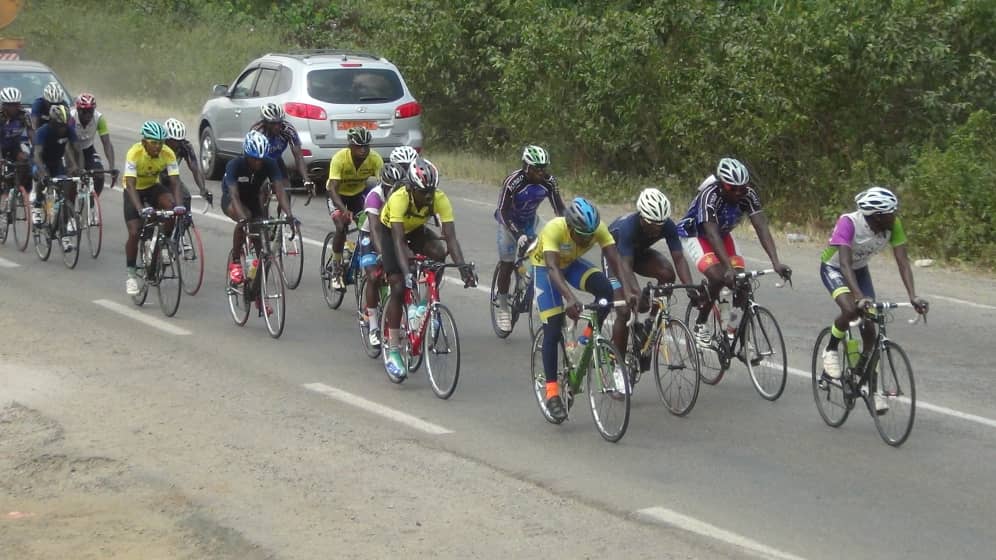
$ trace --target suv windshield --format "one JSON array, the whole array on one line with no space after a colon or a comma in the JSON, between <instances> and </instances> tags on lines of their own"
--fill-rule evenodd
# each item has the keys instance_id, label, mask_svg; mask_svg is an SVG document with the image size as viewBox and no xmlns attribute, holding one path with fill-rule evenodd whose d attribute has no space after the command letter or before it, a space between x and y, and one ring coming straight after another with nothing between
<instances>
[{"instance_id":1,"label":"suv windshield","mask_svg":"<svg viewBox=\"0 0 996 560\"><path fill-rule=\"evenodd\" d=\"M315 70L308 73L307 80L308 94L313 98L324 102L340 104L371 103L383 103L397 100L404 96L403 87L396 73L387 69L340 68L336 69Z\"/></svg>"},{"instance_id":2,"label":"suv windshield","mask_svg":"<svg viewBox=\"0 0 996 560\"><path fill-rule=\"evenodd\" d=\"M22 103L26 104L30 104L37 98L41 97L44 89L47 84L53 81L58 81L53 74L46 72L11 70L6 71L0 71L0 79L3 83L4 87L10 86L18 88L22 94Z\"/></svg>"}]
</instances>

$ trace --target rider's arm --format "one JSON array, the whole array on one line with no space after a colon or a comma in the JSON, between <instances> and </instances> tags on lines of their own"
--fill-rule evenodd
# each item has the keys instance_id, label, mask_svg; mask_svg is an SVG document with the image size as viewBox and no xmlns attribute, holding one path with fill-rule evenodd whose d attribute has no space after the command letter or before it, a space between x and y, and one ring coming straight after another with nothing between
<instances>
[{"instance_id":1,"label":"rider's arm","mask_svg":"<svg viewBox=\"0 0 996 560\"><path fill-rule=\"evenodd\" d=\"M238 160L234 159L227 164L226 169L221 182L221 189L222 195L230 194L229 199L230 200L229 207L239 220L247 219L248 214L243 206L239 195L237 183L237 164Z\"/></svg>"},{"instance_id":2,"label":"rider's arm","mask_svg":"<svg viewBox=\"0 0 996 560\"><path fill-rule=\"evenodd\" d=\"M558 251L544 251L544 259L549 280L561 295L563 297L565 309L577 303L560 267Z\"/></svg>"},{"instance_id":3,"label":"rider's arm","mask_svg":"<svg viewBox=\"0 0 996 560\"><path fill-rule=\"evenodd\" d=\"M456 264L465 264L460 245L456 237L452 205L445 193L437 190L435 196L433 203L433 207L440 220L442 228L442 232L447 244L447 251Z\"/></svg>"},{"instance_id":4,"label":"rider's arm","mask_svg":"<svg viewBox=\"0 0 996 560\"><path fill-rule=\"evenodd\" d=\"M636 282L635 275L626 271L619 253L618 249L615 244L611 244L602 247L602 252L608 264L610 273L620 280L623 285L623 289L626 294L627 300L634 297L640 292L639 287Z\"/></svg>"},{"instance_id":5,"label":"rider's arm","mask_svg":"<svg viewBox=\"0 0 996 560\"><path fill-rule=\"evenodd\" d=\"M265 170L268 176L276 194L279 206L283 211L285 217L289 218L293 218L290 204L287 195L286 188L290 181L285 177L278 180L279 168L275 160L268 158L264 158Z\"/></svg>"},{"instance_id":6,"label":"rider's arm","mask_svg":"<svg viewBox=\"0 0 996 560\"><path fill-rule=\"evenodd\" d=\"M732 270L732 264L730 258L725 249L719 227L717 222L707 221L700 224L700 233L704 233L706 240L710 243L717 258L726 270Z\"/></svg>"},{"instance_id":7,"label":"rider's arm","mask_svg":"<svg viewBox=\"0 0 996 560\"><path fill-rule=\"evenodd\" d=\"M35 138L33 155L33 159L36 169L36 174L39 175L39 178L43 178L47 176L47 168L45 165L43 157L44 153L44 139L47 129L43 130L39 129L36 133Z\"/></svg>"},{"instance_id":8,"label":"rider's arm","mask_svg":"<svg viewBox=\"0 0 996 560\"><path fill-rule=\"evenodd\" d=\"M512 217L514 206L512 191L506 185L503 189L499 202L498 211L504 226L511 234L513 238L517 238L524 233L516 226Z\"/></svg>"},{"instance_id":9,"label":"rider's arm","mask_svg":"<svg viewBox=\"0 0 996 560\"><path fill-rule=\"evenodd\" d=\"M110 137L105 117L101 115L99 116L97 128L97 134L99 135L109 167L109 169L116 169L115 161L116 162L114 149Z\"/></svg>"},{"instance_id":10,"label":"rider's arm","mask_svg":"<svg viewBox=\"0 0 996 560\"><path fill-rule=\"evenodd\" d=\"M307 171L301 149L300 144L290 143L290 149L303 182L307 182L310 181L310 177Z\"/></svg>"},{"instance_id":11,"label":"rider's arm","mask_svg":"<svg viewBox=\"0 0 996 560\"><path fill-rule=\"evenodd\" d=\"M125 192L133 206L137 211L141 211L143 207L139 196L137 193L136 185L137 179L135 176L128 176L126 175L124 180Z\"/></svg>"},{"instance_id":12,"label":"rider's arm","mask_svg":"<svg viewBox=\"0 0 996 560\"><path fill-rule=\"evenodd\" d=\"M555 213L558 217L563 216L566 206L561 195L556 177L550 175L547 179L547 185L549 189L549 197Z\"/></svg>"},{"instance_id":13,"label":"rider's arm","mask_svg":"<svg viewBox=\"0 0 996 560\"><path fill-rule=\"evenodd\" d=\"M890 237L890 243L893 247L893 252L899 269L900 275L911 302L916 303L917 298L915 289L912 269L910 265L910 261L906 247L906 236L903 227L898 217L894 219L893 226Z\"/></svg>"},{"instance_id":14,"label":"rider's arm","mask_svg":"<svg viewBox=\"0 0 996 560\"><path fill-rule=\"evenodd\" d=\"M68 134L68 144L66 152L67 162L74 171L78 171L84 168L85 159L83 153L82 147L74 128L70 126Z\"/></svg>"},{"instance_id":15,"label":"rider's arm","mask_svg":"<svg viewBox=\"0 0 996 560\"><path fill-rule=\"evenodd\" d=\"M200 194L203 196L208 192L206 187L204 175L191 146L190 149L186 149L185 160L190 170Z\"/></svg>"},{"instance_id":16,"label":"rider's arm","mask_svg":"<svg viewBox=\"0 0 996 560\"><path fill-rule=\"evenodd\" d=\"M329 175L326 186L328 200L331 204L330 213L333 208L344 212L348 211L338 191L342 177L343 155L345 152L345 157L351 157L348 149L344 149L333 156L332 160L329 167Z\"/></svg>"},{"instance_id":17,"label":"rider's arm","mask_svg":"<svg viewBox=\"0 0 996 560\"><path fill-rule=\"evenodd\" d=\"M675 270L680 283L687 284L692 284L693 282L692 277L688 263L684 256L684 252L681 250L672 250L671 255Z\"/></svg>"},{"instance_id":18,"label":"rider's arm","mask_svg":"<svg viewBox=\"0 0 996 560\"><path fill-rule=\"evenodd\" d=\"M779 269L782 264L779 259L773 238L772 238L766 217L763 211L759 211L750 215L750 220L758 236L760 243L769 257L775 269Z\"/></svg>"},{"instance_id":19,"label":"rider's arm","mask_svg":"<svg viewBox=\"0 0 996 560\"><path fill-rule=\"evenodd\" d=\"M406 278L410 275L409 262L409 250L406 241L406 235L403 222L391 222L391 235L395 250L395 255L403 276Z\"/></svg>"}]
</instances>

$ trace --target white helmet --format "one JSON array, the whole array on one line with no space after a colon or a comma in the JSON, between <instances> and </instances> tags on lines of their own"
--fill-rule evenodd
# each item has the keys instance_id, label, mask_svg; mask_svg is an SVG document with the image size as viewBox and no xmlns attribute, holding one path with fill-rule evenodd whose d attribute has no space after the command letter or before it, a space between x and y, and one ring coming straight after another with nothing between
<instances>
[{"instance_id":1,"label":"white helmet","mask_svg":"<svg viewBox=\"0 0 996 560\"><path fill-rule=\"evenodd\" d=\"M717 167L716 175L723 183L733 186L743 186L748 184L750 179L748 170L741 162L736 159L730 158L722 158Z\"/></svg>"},{"instance_id":2,"label":"white helmet","mask_svg":"<svg viewBox=\"0 0 996 560\"><path fill-rule=\"evenodd\" d=\"M177 140L184 140L186 137L186 129L183 122L175 118L170 118L163 123L166 130L168 139Z\"/></svg>"},{"instance_id":3,"label":"white helmet","mask_svg":"<svg viewBox=\"0 0 996 560\"><path fill-rule=\"evenodd\" d=\"M881 213L894 213L898 207L898 200L894 193L887 189L875 186L864 191L855 196L855 203L864 216Z\"/></svg>"},{"instance_id":4,"label":"white helmet","mask_svg":"<svg viewBox=\"0 0 996 560\"><path fill-rule=\"evenodd\" d=\"M403 165L407 168L410 163L419 157L418 152L413 148L409 146L399 146L394 148L390 154L390 162Z\"/></svg>"},{"instance_id":5,"label":"white helmet","mask_svg":"<svg viewBox=\"0 0 996 560\"><path fill-rule=\"evenodd\" d=\"M273 123L282 121L285 118L286 114L283 108L279 103L269 102L262 105L260 110L262 118L265 122Z\"/></svg>"},{"instance_id":6,"label":"white helmet","mask_svg":"<svg viewBox=\"0 0 996 560\"><path fill-rule=\"evenodd\" d=\"M48 103L55 104L61 103L64 101L65 95L61 85L57 82L53 81L46 85L43 91L43 97Z\"/></svg>"},{"instance_id":7,"label":"white helmet","mask_svg":"<svg viewBox=\"0 0 996 560\"><path fill-rule=\"evenodd\" d=\"M637 208L641 217L649 222L661 224L665 222L670 216L671 212L671 205L669 200L664 193L655 188L646 188L640 194L637 201Z\"/></svg>"},{"instance_id":8,"label":"white helmet","mask_svg":"<svg viewBox=\"0 0 996 560\"><path fill-rule=\"evenodd\" d=\"M0 102L6 104L21 103L22 97L21 91L17 88L13 87L4 87L0 92Z\"/></svg>"},{"instance_id":9,"label":"white helmet","mask_svg":"<svg viewBox=\"0 0 996 560\"><path fill-rule=\"evenodd\" d=\"M550 158L548 152L540 146L533 145L529 145L524 148L522 156L523 163L530 166L544 166L550 164Z\"/></svg>"}]
</instances>

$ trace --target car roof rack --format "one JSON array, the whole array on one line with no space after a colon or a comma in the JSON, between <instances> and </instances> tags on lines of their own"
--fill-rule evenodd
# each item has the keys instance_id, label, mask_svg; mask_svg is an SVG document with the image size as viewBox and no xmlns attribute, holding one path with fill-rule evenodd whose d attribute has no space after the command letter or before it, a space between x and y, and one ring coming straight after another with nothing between
<instances>
[{"instance_id":1,"label":"car roof rack","mask_svg":"<svg viewBox=\"0 0 996 560\"><path fill-rule=\"evenodd\" d=\"M315 56L341 56L344 60L349 57L360 58L367 58L380 61L381 57L375 54L367 52L342 49L297 49L283 52L269 53L271 55L282 56L288 56L303 59Z\"/></svg>"}]
</instances>

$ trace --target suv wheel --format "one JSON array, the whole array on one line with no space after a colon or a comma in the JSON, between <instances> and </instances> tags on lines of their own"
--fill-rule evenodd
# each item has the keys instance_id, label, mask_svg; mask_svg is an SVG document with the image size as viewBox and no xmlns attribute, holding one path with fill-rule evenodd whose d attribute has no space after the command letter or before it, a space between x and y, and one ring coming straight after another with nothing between
<instances>
[{"instance_id":1,"label":"suv wheel","mask_svg":"<svg viewBox=\"0 0 996 560\"><path fill-rule=\"evenodd\" d=\"M210 180L217 180L221 179L224 172L224 162L217 152L217 147L214 135L213 130L210 126L206 126L202 131L200 137L200 164L205 177Z\"/></svg>"}]
</instances>

